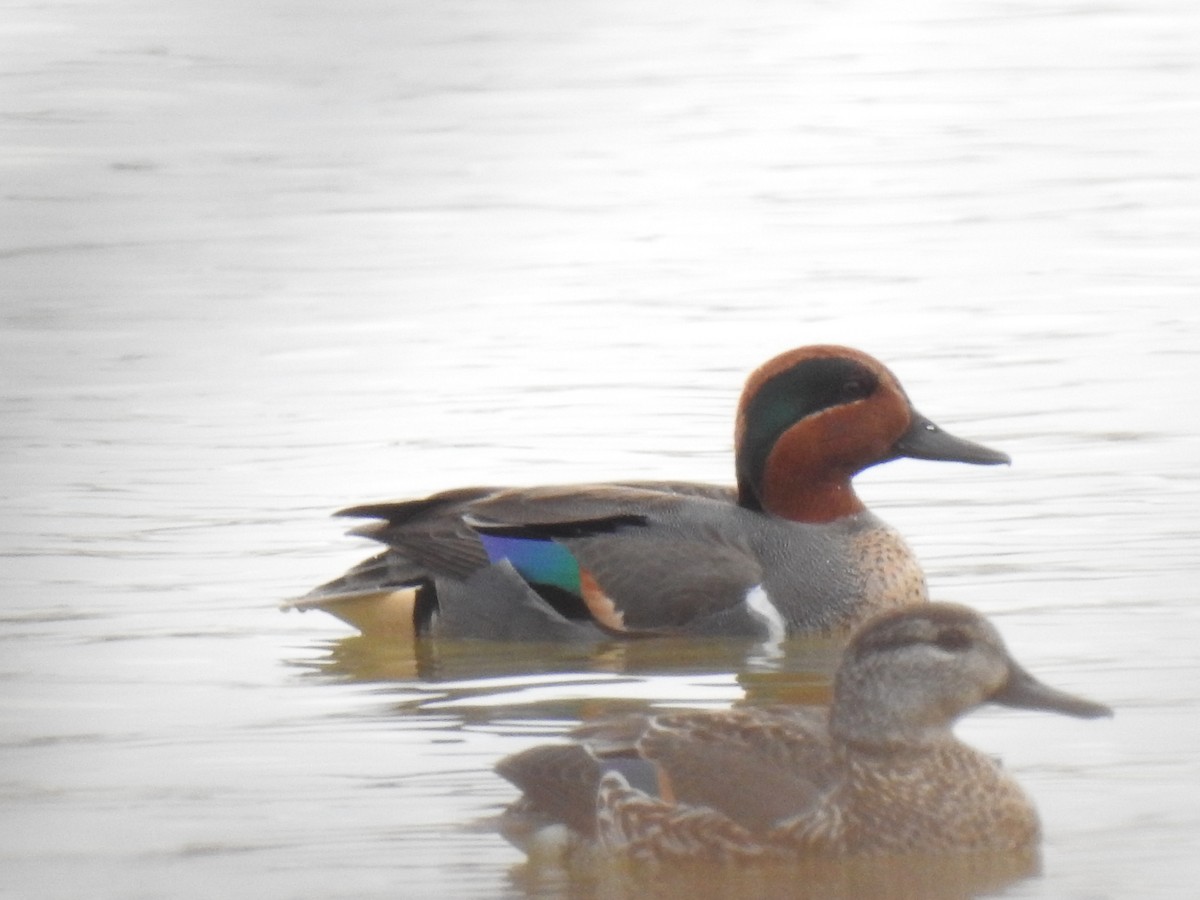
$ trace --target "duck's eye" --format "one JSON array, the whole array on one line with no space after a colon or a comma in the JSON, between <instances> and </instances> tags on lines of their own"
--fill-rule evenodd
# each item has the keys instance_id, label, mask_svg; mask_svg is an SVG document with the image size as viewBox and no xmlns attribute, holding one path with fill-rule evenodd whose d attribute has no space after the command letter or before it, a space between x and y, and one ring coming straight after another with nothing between
<instances>
[{"instance_id":1,"label":"duck's eye","mask_svg":"<svg viewBox=\"0 0 1200 900\"><path fill-rule=\"evenodd\" d=\"M949 651L957 651L966 648L971 642L970 636L965 632L960 629L954 628L951 628L940 631L934 643L940 648Z\"/></svg>"},{"instance_id":2,"label":"duck's eye","mask_svg":"<svg viewBox=\"0 0 1200 900\"><path fill-rule=\"evenodd\" d=\"M841 393L843 402L850 402L865 398L870 392L870 385L862 379L854 378L844 382L841 387Z\"/></svg>"}]
</instances>

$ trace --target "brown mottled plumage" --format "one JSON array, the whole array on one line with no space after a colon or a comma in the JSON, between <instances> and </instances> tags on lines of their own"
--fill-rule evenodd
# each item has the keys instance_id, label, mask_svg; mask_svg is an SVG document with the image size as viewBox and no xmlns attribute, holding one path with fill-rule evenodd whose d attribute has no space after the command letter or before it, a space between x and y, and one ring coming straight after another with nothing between
<instances>
[{"instance_id":1,"label":"brown mottled plumage","mask_svg":"<svg viewBox=\"0 0 1200 900\"><path fill-rule=\"evenodd\" d=\"M501 761L496 770L524 792L505 817L505 835L524 849L553 842L567 855L585 850L643 860L697 859L728 860L1013 851L1035 847L1039 838L1039 817L1023 790L992 758L956 740L951 727L959 717L986 701L1089 718L1112 714L1108 708L1058 691L1031 677L1012 659L995 629L983 617L960 605L932 604L882 615L863 628L851 642L835 677L833 702L828 711L800 708L751 708L635 716L586 725L573 732L574 744L536 747Z\"/></svg>"},{"instance_id":2,"label":"brown mottled plumage","mask_svg":"<svg viewBox=\"0 0 1200 900\"><path fill-rule=\"evenodd\" d=\"M922 568L901 537L867 509L853 490L852 477L867 467L902 456L983 464L1008 462L1006 455L944 433L914 410L897 378L874 358L845 346L817 345L791 350L767 362L749 377L738 407L735 431L736 488L680 482L633 482L503 489L479 487L444 492L420 500L353 507L342 514L380 520L355 532L385 544L388 549L288 605L299 609L320 608L364 630L484 638L555 640L679 634L777 639L786 635L848 630L877 612L928 600Z\"/></svg>"}]
</instances>

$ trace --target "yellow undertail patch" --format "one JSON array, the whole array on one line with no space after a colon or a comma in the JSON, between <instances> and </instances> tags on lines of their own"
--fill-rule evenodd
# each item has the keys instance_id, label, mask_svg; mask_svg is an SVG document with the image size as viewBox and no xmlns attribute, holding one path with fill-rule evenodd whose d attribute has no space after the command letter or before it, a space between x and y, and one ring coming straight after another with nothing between
<instances>
[{"instance_id":1,"label":"yellow undertail patch","mask_svg":"<svg viewBox=\"0 0 1200 900\"><path fill-rule=\"evenodd\" d=\"M345 597L317 598L292 604L294 608L304 611L311 609L319 609L347 623L365 635L415 638L414 609L417 597L416 587L368 594Z\"/></svg>"}]
</instances>

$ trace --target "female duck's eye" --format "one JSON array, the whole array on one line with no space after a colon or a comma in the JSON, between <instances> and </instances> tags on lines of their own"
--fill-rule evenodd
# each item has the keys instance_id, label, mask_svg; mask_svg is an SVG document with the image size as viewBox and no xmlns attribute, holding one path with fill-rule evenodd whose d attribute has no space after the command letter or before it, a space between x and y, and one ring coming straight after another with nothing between
<instances>
[{"instance_id":1,"label":"female duck's eye","mask_svg":"<svg viewBox=\"0 0 1200 900\"><path fill-rule=\"evenodd\" d=\"M950 628L942 631L938 634L934 642L939 648L949 651L957 651L963 649L968 646L971 642L970 636L963 631L955 628Z\"/></svg>"}]
</instances>

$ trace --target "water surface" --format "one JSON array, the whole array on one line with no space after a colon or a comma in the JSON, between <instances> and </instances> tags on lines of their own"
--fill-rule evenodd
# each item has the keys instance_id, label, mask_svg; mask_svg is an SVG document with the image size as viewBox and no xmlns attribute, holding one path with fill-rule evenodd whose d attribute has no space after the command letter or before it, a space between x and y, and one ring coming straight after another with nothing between
<instances>
[{"instance_id":1,"label":"water surface","mask_svg":"<svg viewBox=\"0 0 1200 900\"><path fill-rule=\"evenodd\" d=\"M1020 660L1046 680L1116 707L1111 723L989 709L962 724L961 736L1000 756L1038 801L1046 829L1040 874L1009 887L1006 897L1176 898L1200 877L1191 848L1200 836L1198 577L1200 286L1200 11L1183 0L1113 3L958 2L538 3L207 3L202 8L122 0L105 4L29 3L10 9L3 24L0 273L0 551L4 570L0 636L0 896L517 897L593 890L531 873L489 823L515 792L489 771L497 759L610 709L819 698L821 659L771 660L702 647L525 653L458 645L414 649L361 640L331 618L280 614L278 602L338 573L369 551L326 516L338 506L467 484L662 476L729 482L732 409L745 372L783 348L825 339L856 345L889 362L921 410L951 430L1010 451L1015 465L999 471L902 461L866 473L860 492L923 556L935 596L973 604L995 618Z\"/></svg>"}]
</instances>

